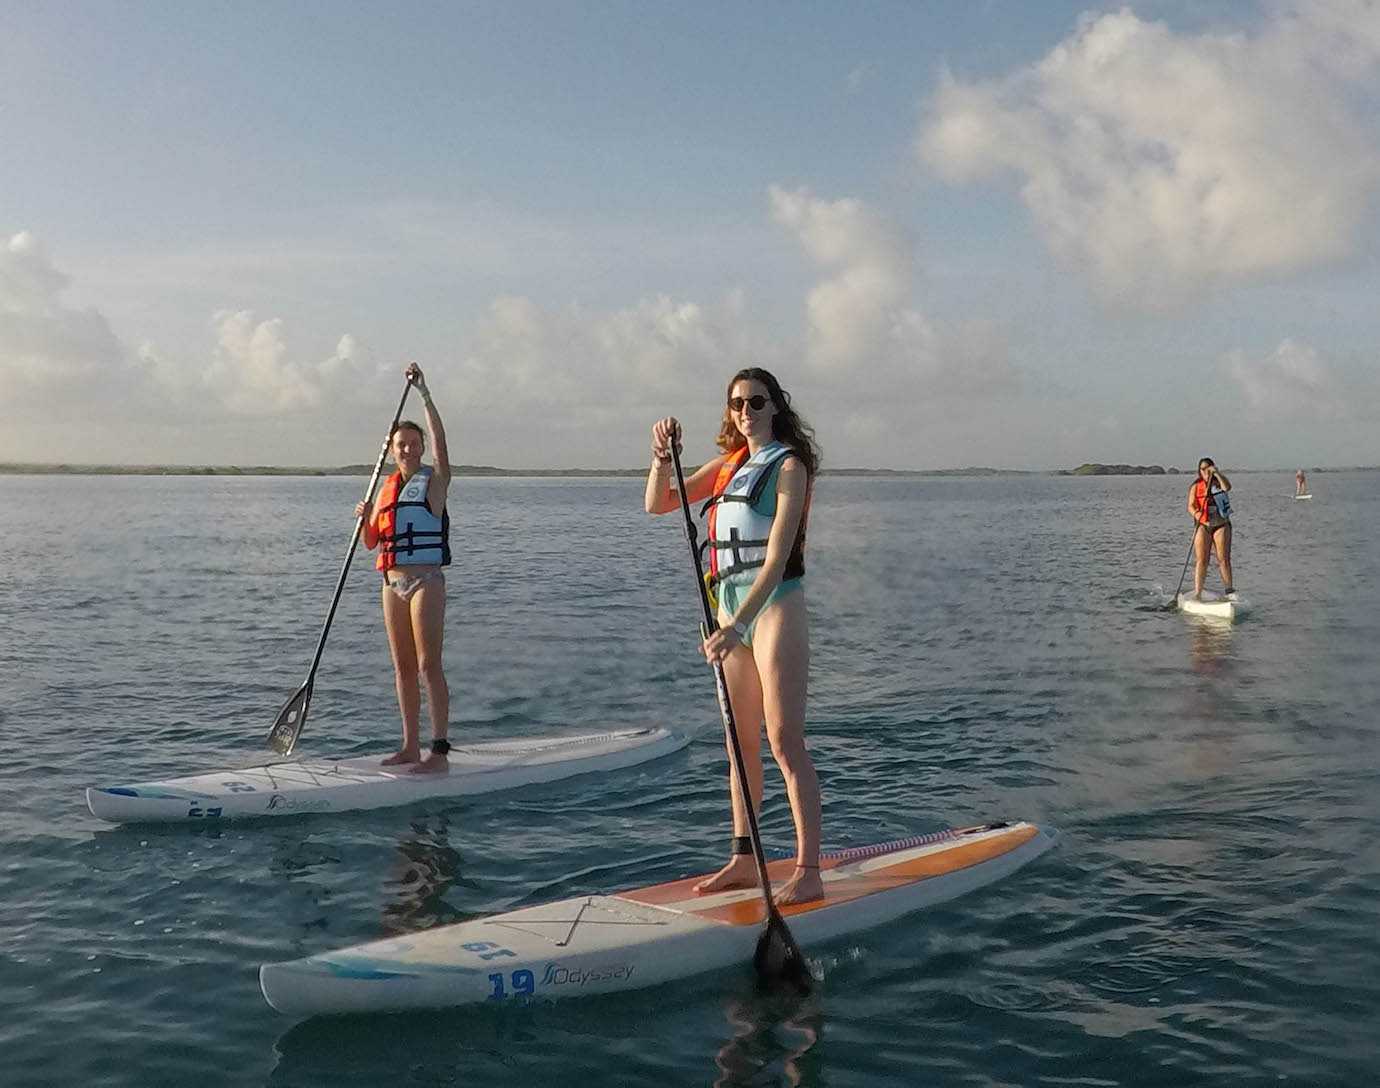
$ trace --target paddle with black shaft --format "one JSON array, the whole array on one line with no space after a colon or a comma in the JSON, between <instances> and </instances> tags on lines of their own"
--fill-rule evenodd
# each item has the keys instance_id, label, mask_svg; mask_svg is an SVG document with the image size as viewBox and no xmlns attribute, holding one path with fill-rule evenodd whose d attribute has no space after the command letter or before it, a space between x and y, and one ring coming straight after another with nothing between
<instances>
[{"instance_id":1,"label":"paddle with black shaft","mask_svg":"<svg viewBox=\"0 0 1380 1088\"><path fill-rule=\"evenodd\" d=\"M1190 540L1188 551L1179 582L1174 595L1164 607L1163 611L1171 611L1178 607L1178 599L1188 567L1190 560L1192 559L1198 531L1198 523L1195 516L1195 526L1193 535Z\"/></svg>"},{"instance_id":2,"label":"paddle with black shaft","mask_svg":"<svg viewBox=\"0 0 1380 1088\"><path fill-rule=\"evenodd\" d=\"M810 992L812 979L804 956L774 902L757 820L722 663L717 661L712 664L720 710L746 814L751 842L766 913L766 924L755 949L754 964L760 980L767 983L784 983L803 994ZM703 611L702 636L705 640L718 626L709 598L700 562L698 535L688 502L676 434L672 434L669 442L697 588Z\"/></svg>"},{"instance_id":3,"label":"paddle with black shaft","mask_svg":"<svg viewBox=\"0 0 1380 1088\"><path fill-rule=\"evenodd\" d=\"M282 755L291 754L305 724L309 709L315 677L324 649L329 632L365 522L366 513L358 517L339 576L333 597L306 680L282 707L267 737L267 746ZM388 432L385 438L364 499L365 504L371 503L388 453L392 435L401 417L404 405L414 382L408 380Z\"/></svg>"},{"instance_id":4,"label":"paddle with black shaft","mask_svg":"<svg viewBox=\"0 0 1380 1088\"><path fill-rule=\"evenodd\" d=\"M1190 541L1187 555L1175 593L1170 601L1164 605L1163 611L1172 611L1178 607L1178 600L1190 561L1192 558L1200 524L1196 511L1194 517L1194 531ZM1208 500L1208 488L1205 488L1204 501L1205 505L1204 509L1206 514L1206 504Z\"/></svg>"}]
</instances>

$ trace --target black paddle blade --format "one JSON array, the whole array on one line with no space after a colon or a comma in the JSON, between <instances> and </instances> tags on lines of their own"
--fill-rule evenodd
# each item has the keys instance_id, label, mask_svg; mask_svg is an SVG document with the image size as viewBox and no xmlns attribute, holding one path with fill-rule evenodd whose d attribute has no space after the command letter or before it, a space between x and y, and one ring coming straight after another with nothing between
<instances>
[{"instance_id":1,"label":"black paddle blade","mask_svg":"<svg viewBox=\"0 0 1380 1088\"><path fill-rule=\"evenodd\" d=\"M1181 611L1180 598L1180 591L1176 591L1174 595L1166 602L1162 606L1161 610L1167 612Z\"/></svg>"},{"instance_id":2,"label":"black paddle blade","mask_svg":"<svg viewBox=\"0 0 1380 1088\"><path fill-rule=\"evenodd\" d=\"M282 707L267 738L267 746L281 755L288 755L293 750L307 718L312 691L312 682L310 678Z\"/></svg>"},{"instance_id":3,"label":"black paddle blade","mask_svg":"<svg viewBox=\"0 0 1380 1088\"><path fill-rule=\"evenodd\" d=\"M754 964L760 984L774 988L789 988L803 995L812 991L813 979L807 962L781 915L773 910L759 939L754 954Z\"/></svg>"}]
</instances>

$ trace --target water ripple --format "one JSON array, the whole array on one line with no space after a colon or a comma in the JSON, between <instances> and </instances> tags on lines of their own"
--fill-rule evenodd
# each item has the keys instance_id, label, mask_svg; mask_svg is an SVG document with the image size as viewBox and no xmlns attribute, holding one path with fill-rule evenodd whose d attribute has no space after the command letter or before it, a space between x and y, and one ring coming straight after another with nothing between
<instances>
[{"instance_id":1,"label":"water ripple","mask_svg":"<svg viewBox=\"0 0 1380 1088\"><path fill-rule=\"evenodd\" d=\"M639 768L461 801L225 827L108 828L85 812L83 787L259 759L269 722L305 675L363 481L325 478L0 478L8 509L42 500L75 534L58 556L50 608L21 607L19 580L0 572L7 692L0 721L11 743L0 777L0 1031L8 1084L566 1083L874 1086L1372 1084L1380 1071L1373 1019L1380 1006L1380 790L1377 781L1380 475L1325 474L1315 504L1292 504L1284 475L1242 474L1239 569L1257 607L1249 622L1222 630L1162 611L1184 552L1179 479L820 480L812 520L808 597L814 637L809 742L823 781L826 846L852 846L1001 817L1027 817L1063 830L1059 848L1014 878L921 915L811 951L819 989L798 1003L758 995L746 967L599 1001L284 1022L257 993L256 965L538 902L704 872L721 862L729 833L725 759L710 675L695 654L697 617L678 526L642 516L638 481L458 480L457 539L504 540L504 548L456 549L446 650L457 736L478 739L659 723L697 731L683 752ZM398 734L374 571L357 562L331 633L303 743L312 753L381 751ZM159 567L140 566L139 526L175 505L184 515ZM763 836L779 856L794 842L779 775L770 767ZM252 534L268 523L299 544L291 557L270 556ZM618 541L617 564L592 560Z\"/></svg>"}]
</instances>

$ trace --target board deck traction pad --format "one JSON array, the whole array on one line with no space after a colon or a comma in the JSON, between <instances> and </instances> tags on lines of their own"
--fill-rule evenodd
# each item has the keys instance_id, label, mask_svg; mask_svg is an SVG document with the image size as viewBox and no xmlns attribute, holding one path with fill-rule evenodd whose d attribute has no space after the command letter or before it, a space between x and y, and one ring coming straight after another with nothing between
<instances>
[{"instance_id":1,"label":"board deck traction pad","mask_svg":"<svg viewBox=\"0 0 1380 1088\"><path fill-rule=\"evenodd\" d=\"M364 782L382 775L402 779L406 771L395 771L379 764L376 771L353 764L355 760L374 756L356 757L299 758L273 762L242 769L248 771L262 772L274 788L303 782L320 783L333 778ZM655 729L645 728L626 731L613 731L524 746L510 742L481 743L477 745L453 745L450 754L461 758L466 755L510 755L516 758L508 764L499 764L487 769L497 770L512 766L522 757L578 748L617 739L624 739L656 733ZM160 794L136 787L102 787L100 791L119 796L137 796L158 798ZM185 796L213 797L218 794L186 789L167 795L178 798ZM284 777L280 783L274 776L275 768L283 768ZM223 772L206 773L244 773L234 769Z\"/></svg>"},{"instance_id":2,"label":"board deck traction pad","mask_svg":"<svg viewBox=\"0 0 1380 1088\"><path fill-rule=\"evenodd\" d=\"M476 920L482 924L529 932L547 939L558 948L567 946L587 911L600 899L600 908L610 913L617 913L610 901L625 900L645 906L667 908L661 893L700 881L703 876L695 876L645 888L602 895L585 895L573 919L527 919L521 924L505 921L503 915ZM967 835L1004 829L1011 826L1005 822L964 829L950 829L883 843L821 853L821 868L826 872L848 863L863 861L901 851L959 839ZM752 886L697 897L704 908L693 913L732 925L755 925L766 920L755 881ZM827 905L837 905L841 900L834 899L779 906L781 914L802 913ZM546 933L524 927L543 924L568 925L568 930L561 939L552 939ZM769 871L793 868L793 859L779 857L768 863ZM723 897L733 897L726 914L721 917L716 902ZM625 915L630 925L648 925L645 920ZM771 874L780 878L780 871Z\"/></svg>"},{"instance_id":3,"label":"board deck traction pad","mask_svg":"<svg viewBox=\"0 0 1380 1088\"><path fill-rule=\"evenodd\" d=\"M784 917L838 906L884 889L877 884L890 882L861 863L924 847L975 839L963 849L976 852L972 865L1000 856L1041 833L1032 825L1009 822L996 823L936 832L889 842L821 853L821 875L827 892L824 899L777 906ZM691 888L704 877L694 876L644 888L614 893L611 897L650 906L666 906L710 920L737 926L753 926L766 922L765 909L756 882L748 888L699 895ZM787 877L794 868L794 857L767 862L769 875L774 881ZM1019 833L1021 841L999 850L1000 839L985 836L999 832ZM923 869L925 860L937 856L931 852L899 865ZM945 873L918 873L895 877L897 884ZM862 871L844 876L836 871L856 863ZM686 909L687 892L696 906Z\"/></svg>"}]
</instances>

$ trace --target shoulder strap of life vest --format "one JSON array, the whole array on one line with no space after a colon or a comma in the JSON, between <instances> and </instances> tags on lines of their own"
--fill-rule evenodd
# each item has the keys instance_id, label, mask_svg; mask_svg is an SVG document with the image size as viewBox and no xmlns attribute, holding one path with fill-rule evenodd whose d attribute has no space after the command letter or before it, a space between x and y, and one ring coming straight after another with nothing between
<instances>
[{"instance_id":1,"label":"shoulder strap of life vest","mask_svg":"<svg viewBox=\"0 0 1380 1088\"><path fill-rule=\"evenodd\" d=\"M402 485L400 471L395 471L387 477L381 486L375 506L375 515L381 514L386 510L391 510L396 507L397 497Z\"/></svg>"},{"instance_id":2,"label":"shoulder strap of life vest","mask_svg":"<svg viewBox=\"0 0 1380 1088\"><path fill-rule=\"evenodd\" d=\"M708 514L706 538L698 545L701 557L710 549L710 543L715 536L716 520L716 501L724 492L739 468L749 456L749 446L744 445L726 454L715 479L710 498L703 504L698 515L703 519ZM709 551L709 559L711 576L715 568L713 551Z\"/></svg>"},{"instance_id":3,"label":"shoulder strap of life vest","mask_svg":"<svg viewBox=\"0 0 1380 1088\"><path fill-rule=\"evenodd\" d=\"M736 472L749 457L749 447L745 444L725 456L723 463L717 473L710 500L720 495L726 490Z\"/></svg>"},{"instance_id":4,"label":"shoulder strap of life vest","mask_svg":"<svg viewBox=\"0 0 1380 1088\"><path fill-rule=\"evenodd\" d=\"M754 506L761 497L773 475L771 469L795 451L783 444L781 449L775 452L772 457L760 464L760 473L747 494L730 496L725 493L733 478L749 458L746 444L727 456L716 477L713 493L700 510L701 517L708 511L712 519L714 506L722 502L745 502Z\"/></svg>"}]
</instances>

